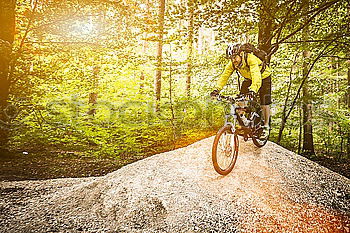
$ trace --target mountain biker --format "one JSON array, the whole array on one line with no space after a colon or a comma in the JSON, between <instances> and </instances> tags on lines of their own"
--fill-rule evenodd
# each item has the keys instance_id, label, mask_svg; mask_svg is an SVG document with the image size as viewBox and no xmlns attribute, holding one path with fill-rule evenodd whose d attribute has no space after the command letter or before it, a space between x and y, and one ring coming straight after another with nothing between
<instances>
[{"instance_id":1,"label":"mountain biker","mask_svg":"<svg viewBox=\"0 0 350 233\"><path fill-rule=\"evenodd\" d=\"M271 68L263 63L259 58L252 53L247 53L240 50L242 44L236 44L234 45L229 45L226 50L226 57L229 61L220 77L217 81L216 88L211 92L210 96L216 96L220 91L227 83L228 79L232 74L236 70L245 78L243 82L241 87L240 94L245 94L249 96L253 96L259 93L260 101L264 118L264 122L263 131L261 137L266 139L269 135L270 130L269 125L270 114L271 94Z\"/></svg>"}]
</instances>

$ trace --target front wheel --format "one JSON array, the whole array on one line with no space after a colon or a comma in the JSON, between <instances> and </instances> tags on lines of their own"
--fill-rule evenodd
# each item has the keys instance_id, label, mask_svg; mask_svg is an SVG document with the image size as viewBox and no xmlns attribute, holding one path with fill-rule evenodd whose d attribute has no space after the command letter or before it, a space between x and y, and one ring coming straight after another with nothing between
<instances>
[{"instance_id":1,"label":"front wheel","mask_svg":"<svg viewBox=\"0 0 350 233\"><path fill-rule=\"evenodd\" d=\"M215 137L212 149L212 159L214 168L218 173L222 175L226 175L230 173L234 167L237 159L238 153L238 136L231 131L232 127L229 125L225 125L220 129Z\"/></svg>"}]
</instances>

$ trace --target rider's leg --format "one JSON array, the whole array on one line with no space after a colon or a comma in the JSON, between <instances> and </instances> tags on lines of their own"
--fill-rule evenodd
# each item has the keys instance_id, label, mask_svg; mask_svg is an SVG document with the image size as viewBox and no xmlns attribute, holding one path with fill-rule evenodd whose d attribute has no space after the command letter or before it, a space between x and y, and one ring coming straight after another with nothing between
<instances>
[{"instance_id":1,"label":"rider's leg","mask_svg":"<svg viewBox=\"0 0 350 233\"><path fill-rule=\"evenodd\" d=\"M264 79L263 78L262 85L259 92L260 96L260 101L262 112L264 119L264 124L263 131L261 135L262 138L268 138L270 131L269 123L270 117L270 104L272 103L271 98L271 77L268 77Z\"/></svg>"},{"instance_id":2,"label":"rider's leg","mask_svg":"<svg viewBox=\"0 0 350 233\"><path fill-rule=\"evenodd\" d=\"M269 126L270 114L270 105L263 105L261 106L264 119L264 126Z\"/></svg>"},{"instance_id":3,"label":"rider's leg","mask_svg":"<svg viewBox=\"0 0 350 233\"><path fill-rule=\"evenodd\" d=\"M271 77L267 77L267 78L262 80L262 85L259 91L260 98L260 102L263 115L264 119L264 124L265 126L269 126L270 114L270 104L272 103L271 96Z\"/></svg>"},{"instance_id":4,"label":"rider's leg","mask_svg":"<svg viewBox=\"0 0 350 233\"><path fill-rule=\"evenodd\" d=\"M242 83L240 91L240 94L244 94L248 93L249 89L248 89L250 86L252 82L252 81L248 79L244 79L244 81Z\"/></svg>"}]
</instances>

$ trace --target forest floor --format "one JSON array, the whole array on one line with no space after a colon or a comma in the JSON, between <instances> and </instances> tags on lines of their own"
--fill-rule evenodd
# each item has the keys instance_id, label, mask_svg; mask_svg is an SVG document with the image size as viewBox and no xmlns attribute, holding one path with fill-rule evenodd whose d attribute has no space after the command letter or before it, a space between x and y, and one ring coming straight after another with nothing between
<instances>
[{"instance_id":1,"label":"forest floor","mask_svg":"<svg viewBox=\"0 0 350 233\"><path fill-rule=\"evenodd\" d=\"M311 159L311 160L329 169L350 179L350 159L346 159L338 160L332 158L322 157L317 157L313 159Z\"/></svg>"},{"instance_id":2,"label":"forest floor","mask_svg":"<svg viewBox=\"0 0 350 233\"><path fill-rule=\"evenodd\" d=\"M73 178L83 177L102 176L107 174L135 161L145 158L146 157L134 157L121 159L111 158L83 157L75 155L69 152L63 152L59 153L55 152L36 152L32 153L24 152L10 152L0 151L0 181L41 180L45 179L62 178L75 177ZM337 160L332 158L320 157L316 157L311 160L323 166L348 178L350 178L350 160ZM180 148L188 145L194 142L178 142L175 148Z\"/></svg>"},{"instance_id":3,"label":"forest floor","mask_svg":"<svg viewBox=\"0 0 350 233\"><path fill-rule=\"evenodd\" d=\"M40 180L60 178L73 178L92 177L103 176L120 168L126 165L150 156L151 155L140 155L116 157L104 157L84 156L78 155L73 152L65 151L34 151L30 152L24 151L6 151L0 149L0 181ZM196 137L195 136L179 138L172 146L168 146L168 149L159 149L158 153L164 152L180 148L185 147L195 142L216 134L214 131L206 131Z\"/></svg>"}]
</instances>

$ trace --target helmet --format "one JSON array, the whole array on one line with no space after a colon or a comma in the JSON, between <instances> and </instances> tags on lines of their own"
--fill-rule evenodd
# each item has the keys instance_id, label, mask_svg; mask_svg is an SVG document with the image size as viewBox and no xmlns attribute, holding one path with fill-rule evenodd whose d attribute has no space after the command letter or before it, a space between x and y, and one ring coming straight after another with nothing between
<instances>
[{"instance_id":1,"label":"helmet","mask_svg":"<svg viewBox=\"0 0 350 233\"><path fill-rule=\"evenodd\" d=\"M226 58L229 59L238 54L239 54L239 49L240 51L241 44L232 44L228 45L228 46L226 50Z\"/></svg>"}]
</instances>

